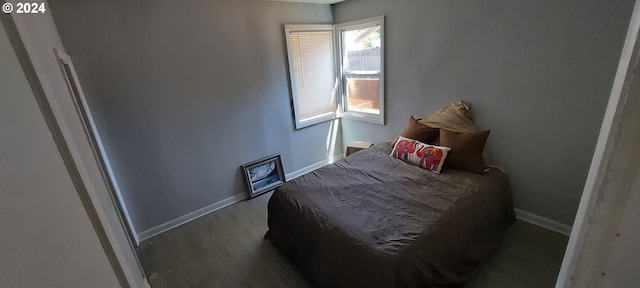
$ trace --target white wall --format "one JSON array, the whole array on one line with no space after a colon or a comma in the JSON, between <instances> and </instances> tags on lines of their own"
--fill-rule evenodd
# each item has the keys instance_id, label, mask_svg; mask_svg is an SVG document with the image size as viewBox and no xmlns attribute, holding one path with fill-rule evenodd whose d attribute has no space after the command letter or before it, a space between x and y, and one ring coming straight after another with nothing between
<instances>
[{"instance_id":1,"label":"white wall","mask_svg":"<svg viewBox=\"0 0 640 288\"><path fill-rule=\"evenodd\" d=\"M119 287L119 283L82 204L52 137L3 26L0 24L0 141L0 256L0 287L51 287L55 288L82 287Z\"/></svg>"}]
</instances>

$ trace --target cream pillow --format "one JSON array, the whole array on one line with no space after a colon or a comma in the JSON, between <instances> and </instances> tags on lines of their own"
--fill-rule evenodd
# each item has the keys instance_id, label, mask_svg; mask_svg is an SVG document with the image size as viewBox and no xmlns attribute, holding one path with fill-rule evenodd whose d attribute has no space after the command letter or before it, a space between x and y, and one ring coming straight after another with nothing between
<instances>
[{"instance_id":1,"label":"cream pillow","mask_svg":"<svg viewBox=\"0 0 640 288\"><path fill-rule=\"evenodd\" d=\"M465 101L458 101L450 104L441 109L429 116L418 121L420 123L433 128L443 128L453 132L464 133L475 133L479 131L474 124L472 114L470 111L471 104ZM491 163L491 156L485 151L483 151L483 157L485 164ZM435 144L440 145L440 136L434 143Z\"/></svg>"},{"instance_id":2,"label":"cream pillow","mask_svg":"<svg viewBox=\"0 0 640 288\"><path fill-rule=\"evenodd\" d=\"M462 133L473 133L478 132L476 127L475 127L470 109L470 103L463 101L457 101L441 109L430 116L419 120L418 122L433 128L443 128L452 131Z\"/></svg>"}]
</instances>

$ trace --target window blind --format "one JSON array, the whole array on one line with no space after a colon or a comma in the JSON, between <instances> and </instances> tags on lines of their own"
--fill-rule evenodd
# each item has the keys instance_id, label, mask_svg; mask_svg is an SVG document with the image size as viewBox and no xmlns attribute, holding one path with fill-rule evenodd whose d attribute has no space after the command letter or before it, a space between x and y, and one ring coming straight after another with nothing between
<instances>
[{"instance_id":1,"label":"window blind","mask_svg":"<svg viewBox=\"0 0 640 288\"><path fill-rule=\"evenodd\" d=\"M331 31L290 31L290 56L294 70L292 75L295 81L293 89L297 102L296 113L298 118L297 121L302 122L326 115L334 113L336 109L336 82L333 51L333 35Z\"/></svg>"}]
</instances>

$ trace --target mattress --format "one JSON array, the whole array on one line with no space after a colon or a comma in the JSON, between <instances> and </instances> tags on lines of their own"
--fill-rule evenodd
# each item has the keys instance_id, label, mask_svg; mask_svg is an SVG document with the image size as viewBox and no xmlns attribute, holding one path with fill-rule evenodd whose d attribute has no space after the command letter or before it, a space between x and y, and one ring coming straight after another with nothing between
<instances>
[{"instance_id":1,"label":"mattress","mask_svg":"<svg viewBox=\"0 0 640 288\"><path fill-rule=\"evenodd\" d=\"M273 193L268 204L268 223L271 242L297 265L302 273L317 287L459 287L472 280L477 273L479 264L497 247L506 228L515 220L510 187L507 176L496 168L483 175L449 169L436 174L388 156L391 149L386 142L353 154L333 164L323 167L286 183Z\"/></svg>"}]
</instances>

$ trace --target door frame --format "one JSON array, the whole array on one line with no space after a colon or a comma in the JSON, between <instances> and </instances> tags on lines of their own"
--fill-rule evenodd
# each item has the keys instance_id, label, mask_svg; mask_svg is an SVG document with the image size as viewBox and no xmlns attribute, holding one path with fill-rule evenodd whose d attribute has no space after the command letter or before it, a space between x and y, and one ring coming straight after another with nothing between
<instances>
[{"instance_id":1,"label":"door frame","mask_svg":"<svg viewBox=\"0 0 640 288\"><path fill-rule=\"evenodd\" d=\"M620 139L624 132L620 130L622 124L627 124L623 113L630 97L640 97L640 95L632 94L631 85L636 77L636 70L640 56L640 0L636 0L635 6L631 17L608 104L606 109L594 154L563 261L556 284L555 288L576 287L582 287L588 283L594 287L598 286L604 275L602 270L604 258L609 255L611 246L616 236L614 232L621 222L621 211L632 191L625 187L629 184L619 179L612 180L611 173L627 162L635 160L631 156L614 163L615 156L630 152L623 150L618 151Z\"/></svg>"},{"instance_id":2,"label":"door frame","mask_svg":"<svg viewBox=\"0 0 640 288\"><path fill-rule=\"evenodd\" d=\"M57 49L53 49L59 63L61 71L66 81L67 87L75 105L76 110L83 123L84 132L91 145L92 151L101 173L109 191L112 196L111 200L119 212L122 224L131 240L132 244L137 247L140 243L134 226L123 198L115 175L113 171L107 154L92 115L91 110L88 104L72 61L69 55ZM69 72L64 67L68 67Z\"/></svg>"},{"instance_id":3,"label":"door frame","mask_svg":"<svg viewBox=\"0 0 640 288\"><path fill-rule=\"evenodd\" d=\"M10 14L0 13L0 18L24 72L56 145L89 219L96 233L105 254L122 288L141 288L150 286L137 256L136 250L113 200L99 163L84 130L82 120L76 110L72 96L69 92L64 73L60 74L51 71L59 71L58 58L54 49L64 50L50 11L46 12L35 17L16 13Z\"/></svg>"}]
</instances>

